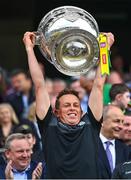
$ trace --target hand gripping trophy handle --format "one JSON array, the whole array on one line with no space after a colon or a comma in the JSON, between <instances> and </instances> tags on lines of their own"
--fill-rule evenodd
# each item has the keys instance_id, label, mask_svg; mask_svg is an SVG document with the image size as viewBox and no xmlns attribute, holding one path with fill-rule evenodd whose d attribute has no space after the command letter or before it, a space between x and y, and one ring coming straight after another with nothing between
<instances>
[{"instance_id":1,"label":"hand gripping trophy handle","mask_svg":"<svg viewBox=\"0 0 131 180\"><path fill-rule=\"evenodd\" d=\"M33 32L35 36L34 39L34 44L38 46L39 46L40 50L42 49L43 52L45 57L48 59L50 56L50 52L47 45L46 46L46 42L42 33L43 32L35 31Z\"/></svg>"}]
</instances>

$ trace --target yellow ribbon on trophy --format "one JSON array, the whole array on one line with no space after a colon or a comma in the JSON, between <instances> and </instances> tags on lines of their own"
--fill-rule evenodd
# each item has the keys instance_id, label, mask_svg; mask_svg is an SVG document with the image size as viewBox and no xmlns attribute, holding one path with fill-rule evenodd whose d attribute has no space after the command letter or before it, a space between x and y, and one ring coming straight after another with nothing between
<instances>
[{"instance_id":1,"label":"yellow ribbon on trophy","mask_svg":"<svg viewBox=\"0 0 131 180\"><path fill-rule=\"evenodd\" d=\"M100 55L100 59L101 73L102 75L106 74L109 75L110 73L111 62L110 61L110 54L108 48L107 38L106 35L102 34L100 34L99 37L99 41Z\"/></svg>"}]
</instances>

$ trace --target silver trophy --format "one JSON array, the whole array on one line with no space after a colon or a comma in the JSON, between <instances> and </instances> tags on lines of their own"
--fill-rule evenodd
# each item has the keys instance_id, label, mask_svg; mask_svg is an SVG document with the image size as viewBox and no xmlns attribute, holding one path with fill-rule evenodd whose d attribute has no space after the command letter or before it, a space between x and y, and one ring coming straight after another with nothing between
<instances>
[{"instance_id":1,"label":"silver trophy","mask_svg":"<svg viewBox=\"0 0 131 180\"><path fill-rule=\"evenodd\" d=\"M62 73L66 75L73 76L77 76L82 74L86 74L92 67L97 64L99 56L99 42L98 44L99 29L96 21L91 14L80 8L72 6L62 6L52 10L45 15L42 19L35 34L36 34L36 44L39 48L44 57L58 69Z\"/></svg>"}]
</instances>

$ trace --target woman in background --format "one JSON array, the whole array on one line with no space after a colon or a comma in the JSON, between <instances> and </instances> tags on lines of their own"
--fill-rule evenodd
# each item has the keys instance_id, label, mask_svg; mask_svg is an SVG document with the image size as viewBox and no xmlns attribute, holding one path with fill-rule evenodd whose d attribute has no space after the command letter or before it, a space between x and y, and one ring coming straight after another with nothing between
<instances>
[{"instance_id":1,"label":"woman in background","mask_svg":"<svg viewBox=\"0 0 131 180\"><path fill-rule=\"evenodd\" d=\"M6 139L12 132L13 134L14 129L19 123L19 121L15 113L15 112L10 104L6 103L1 103L0 106L0 147L1 149L4 145Z\"/></svg>"}]
</instances>

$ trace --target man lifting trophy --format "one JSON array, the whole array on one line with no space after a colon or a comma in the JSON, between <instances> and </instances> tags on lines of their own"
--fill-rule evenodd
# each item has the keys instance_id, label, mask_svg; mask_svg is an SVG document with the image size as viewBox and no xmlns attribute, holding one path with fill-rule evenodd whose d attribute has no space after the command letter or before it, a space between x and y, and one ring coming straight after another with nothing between
<instances>
[{"instance_id":1,"label":"man lifting trophy","mask_svg":"<svg viewBox=\"0 0 131 180\"><path fill-rule=\"evenodd\" d=\"M41 21L36 32L26 32L24 35L23 40L27 54L30 73L35 87L36 101L36 118L44 145L43 151L45 156L46 166L46 179L95 179L102 178L99 176L98 145L99 131L101 126L100 122L103 112L103 88L106 77L106 75L101 75L101 72L107 74L109 73L107 66L108 64L107 58L108 52L114 41L114 37L112 33L104 33L100 34L99 31L98 26L94 18L87 12L79 8L71 6L64 6L55 9L48 13ZM79 96L77 92L71 89L65 89L57 96L54 109L52 109L49 95L46 86L43 74L37 60L33 48L37 44L41 52L47 60L55 66L60 72L70 76L75 76L87 73L92 67L98 63L100 58L102 60L97 67L95 80L88 101L88 113L83 113L81 108ZM100 72L100 64L102 68Z\"/></svg>"}]
</instances>

